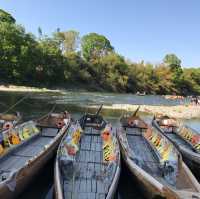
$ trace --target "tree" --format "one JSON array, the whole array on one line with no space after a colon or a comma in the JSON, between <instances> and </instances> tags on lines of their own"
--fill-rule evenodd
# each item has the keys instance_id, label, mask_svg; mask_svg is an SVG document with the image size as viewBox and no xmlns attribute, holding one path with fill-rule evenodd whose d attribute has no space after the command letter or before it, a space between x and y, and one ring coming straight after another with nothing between
<instances>
[{"instance_id":1,"label":"tree","mask_svg":"<svg viewBox=\"0 0 200 199\"><path fill-rule=\"evenodd\" d=\"M45 82L47 85L52 86L52 84L54 84L62 82L64 78L63 68L66 63L67 65L67 62L63 56L62 55L61 51L58 47L57 42L53 39L48 37L44 37L38 44L38 47L40 51L40 54L38 58L39 70L37 70L41 81Z\"/></svg>"},{"instance_id":2,"label":"tree","mask_svg":"<svg viewBox=\"0 0 200 199\"><path fill-rule=\"evenodd\" d=\"M81 44L82 52L83 56L87 61L91 61L93 59L98 59L108 54L108 53L113 51L114 49L111 45L110 41L104 36L96 33L90 33L90 34L83 36Z\"/></svg>"},{"instance_id":3,"label":"tree","mask_svg":"<svg viewBox=\"0 0 200 199\"><path fill-rule=\"evenodd\" d=\"M15 23L15 19L11 16L12 15L8 13L1 9L0 10L0 22Z\"/></svg>"},{"instance_id":4,"label":"tree","mask_svg":"<svg viewBox=\"0 0 200 199\"><path fill-rule=\"evenodd\" d=\"M180 90L182 82L181 76L183 72L183 71L181 67L181 60L174 54L168 54L164 57L163 61L170 69L173 73L172 78L172 82L174 83L176 90Z\"/></svg>"},{"instance_id":5,"label":"tree","mask_svg":"<svg viewBox=\"0 0 200 199\"><path fill-rule=\"evenodd\" d=\"M60 30L58 30L54 35L55 38L57 39L64 54L72 52L74 52L78 49L80 41L79 32L75 31L76 30L71 30L64 32L60 32Z\"/></svg>"},{"instance_id":6,"label":"tree","mask_svg":"<svg viewBox=\"0 0 200 199\"><path fill-rule=\"evenodd\" d=\"M180 67L181 69L181 60L174 54L168 54L164 57L163 61L166 65L170 67L172 71L175 71L179 69Z\"/></svg>"}]
</instances>

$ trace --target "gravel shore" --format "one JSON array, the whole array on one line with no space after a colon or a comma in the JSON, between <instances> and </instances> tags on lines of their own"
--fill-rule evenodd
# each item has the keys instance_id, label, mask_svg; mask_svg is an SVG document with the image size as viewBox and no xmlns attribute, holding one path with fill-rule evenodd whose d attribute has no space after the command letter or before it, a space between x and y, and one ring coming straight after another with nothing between
<instances>
[{"instance_id":1,"label":"gravel shore","mask_svg":"<svg viewBox=\"0 0 200 199\"><path fill-rule=\"evenodd\" d=\"M167 106L158 106L144 105L140 105L140 109L139 110L140 112L149 114L153 115L158 114L167 115L171 117L183 119L185 119L200 118L200 106L190 105L185 105ZM133 112L137 109L138 105L122 104L114 104L110 106L104 105L103 107L104 109L115 110L121 110ZM95 108L95 106L93 106L89 108Z\"/></svg>"}]
</instances>

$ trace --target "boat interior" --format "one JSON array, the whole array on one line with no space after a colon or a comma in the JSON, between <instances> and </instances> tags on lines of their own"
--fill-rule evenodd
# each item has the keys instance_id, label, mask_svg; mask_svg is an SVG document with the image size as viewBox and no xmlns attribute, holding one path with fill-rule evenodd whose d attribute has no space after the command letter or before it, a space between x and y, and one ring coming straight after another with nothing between
<instances>
[{"instance_id":1,"label":"boat interior","mask_svg":"<svg viewBox=\"0 0 200 199\"><path fill-rule=\"evenodd\" d=\"M200 153L200 145L198 140L197 143L196 144L192 142L192 138L196 136L195 135L197 135L197 137L199 137L198 133L194 130L187 126L182 125L184 124L179 124L179 128L178 126L174 126L170 125L169 126L165 125L159 125L164 123L163 122L160 122L159 120L154 122L154 123L158 128L160 127L164 132L167 137L178 146L181 146L192 152L195 152ZM196 139L200 140L199 139L199 138ZM158 125L160 126L157 126Z\"/></svg>"},{"instance_id":2,"label":"boat interior","mask_svg":"<svg viewBox=\"0 0 200 199\"><path fill-rule=\"evenodd\" d=\"M133 127L125 127L124 126L123 131L126 135L128 146L131 150L130 150L132 154L130 156L133 161L141 168L144 170L163 184L167 186L177 190L178 189L182 190L183 189L189 191L196 191L191 180L180 163L181 163L182 159L178 156L177 163L173 161L167 160L163 162L162 163L155 147L148 141L144 135L144 134L147 130L148 129Z\"/></svg>"},{"instance_id":3,"label":"boat interior","mask_svg":"<svg viewBox=\"0 0 200 199\"><path fill-rule=\"evenodd\" d=\"M59 131L59 129L55 123L56 119L51 117L46 117L36 123L32 121L27 122L20 125L15 128L14 129L16 133L22 132L25 131L30 133L28 138L24 139L25 140L20 140L20 143L16 145L10 145L2 156L0 156L0 183L4 181L15 174L18 171L26 164L32 159L42 152L52 141L55 137ZM9 130L6 132L4 133L9 133ZM48 127L48 122L49 124L50 127ZM43 125L46 124L46 126Z\"/></svg>"},{"instance_id":4,"label":"boat interior","mask_svg":"<svg viewBox=\"0 0 200 199\"><path fill-rule=\"evenodd\" d=\"M182 138L177 134L173 132L165 132L166 136L170 138L169 139L173 141L177 146L182 146L188 149L189 150L194 151L191 145Z\"/></svg>"},{"instance_id":5,"label":"boat interior","mask_svg":"<svg viewBox=\"0 0 200 199\"><path fill-rule=\"evenodd\" d=\"M79 121L80 125L83 130L80 140L79 146L79 150L75 156L74 161L67 161L62 157L59 162L61 170L62 176L62 182L63 188L64 198L71 199L95 199L105 199L108 193L111 184L115 175L117 167L117 164L113 162L105 162L103 156L103 141L101 135L102 130L106 127L106 121L100 116L85 114Z\"/></svg>"}]
</instances>

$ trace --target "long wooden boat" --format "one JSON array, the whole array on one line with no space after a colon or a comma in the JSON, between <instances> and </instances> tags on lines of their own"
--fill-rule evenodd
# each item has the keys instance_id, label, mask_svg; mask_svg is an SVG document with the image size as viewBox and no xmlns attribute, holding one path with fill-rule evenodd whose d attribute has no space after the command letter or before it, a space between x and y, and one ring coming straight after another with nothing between
<instances>
[{"instance_id":1,"label":"long wooden boat","mask_svg":"<svg viewBox=\"0 0 200 199\"><path fill-rule=\"evenodd\" d=\"M34 121L29 121L16 126L13 128L3 132L4 138L3 142L4 152L0 156L0 198L5 199L12 199L17 197L27 186L45 164L54 154L61 140L69 125L70 121L69 115L65 113L52 113L38 120Z\"/></svg>"},{"instance_id":2,"label":"long wooden boat","mask_svg":"<svg viewBox=\"0 0 200 199\"><path fill-rule=\"evenodd\" d=\"M180 122L173 118L169 118L168 116L165 116L161 117L155 117L152 123L160 132L172 141L177 148L181 153L183 157L183 158L188 164L191 168L191 169L197 173L199 173L198 171L200 168L200 132L196 132L195 130L188 126L183 124L184 123Z\"/></svg>"},{"instance_id":3,"label":"long wooden boat","mask_svg":"<svg viewBox=\"0 0 200 199\"><path fill-rule=\"evenodd\" d=\"M21 119L22 118L19 112L15 113L17 114L2 114L1 112L0 117L0 131L6 130L13 127L14 126L18 123L19 123L19 122Z\"/></svg>"},{"instance_id":4,"label":"long wooden boat","mask_svg":"<svg viewBox=\"0 0 200 199\"><path fill-rule=\"evenodd\" d=\"M116 190L120 173L120 155L119 146L117 140L110 124L109 124L99 115L85 114L82 118L70 126L66 135L63 139L58 150L55 166L54 186L55 190L55 199L108 199L112 199Z\"/></svg>"},{"instance_id":5,"label":"long wooden boat","mask_svg":"<svg viewBox=\"0 0 200 199\"><path fill-rule=\"evenodd\" d=\"M176 149L170 141L157 130L148 126L142 119L135 115L133 116L123 116L120 121L121 121L121 126L118 130L117 135L120 145L123 159L140 186L144 191L144 193L148 199L162 198L169 199L200 199L200 186L199 184L191 172L182 160L181 155Z\"/></svg>"}]
</instances>

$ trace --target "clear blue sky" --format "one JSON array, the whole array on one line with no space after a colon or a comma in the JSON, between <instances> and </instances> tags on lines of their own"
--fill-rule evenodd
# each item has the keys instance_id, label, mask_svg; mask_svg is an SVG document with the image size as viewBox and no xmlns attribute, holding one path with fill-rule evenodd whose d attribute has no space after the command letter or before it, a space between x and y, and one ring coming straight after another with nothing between
<instances>
[{"instance_id":1,"label":"clear blue sky","mask_svg":"<svg viewBox=\"0 0 200 199\"><path fill-rule=\"evenodd\" d=\"M142 60L156 63L160 63L166 53L174 53L181 58L183 66L200 66L200 0L70 0L0 0L0 8L4 9L12 14L20 24L24 25L27 31L37 34L38 27L40 26L45 34L50 34L59 27L62 30L74 29L79 31L81 35L91 32L96 32L105 35L111 42L117 52L134 61L138 61Z\"/></svg>"}]
</instances>

